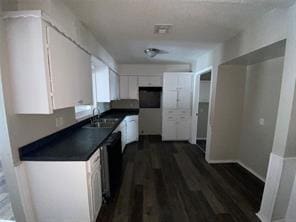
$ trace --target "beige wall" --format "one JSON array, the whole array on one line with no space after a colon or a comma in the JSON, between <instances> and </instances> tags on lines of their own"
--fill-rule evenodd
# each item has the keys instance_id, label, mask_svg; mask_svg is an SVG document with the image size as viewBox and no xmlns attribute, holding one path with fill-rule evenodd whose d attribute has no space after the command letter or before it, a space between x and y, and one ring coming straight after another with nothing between
<instances>
[{"instance_id":1,"label":"beige wall","mask_svg":"<svg viewBox=\"0 0 296 222\"><path fill-rule=\"evenodd\" d=\"M228 161L237 160L239 150L241 122L243 107L244 89L245 83L245 79L246 67L244 66L223 65L219 67L219 73L217 81L217 87L216 102L215 106L217 111L215 114L213 121L213 128L211 142L212 142L211 151L211 159L217 161Z\"/></svg>"},{"instance_id":2,"label":"beige wall","mask_svg":"<svg viewBox=\"0 0 296 222\"><path fill-rule=\"evenodd\" d=\"M152 109L146 108L144 109L140 109L139 118L139 131L141 135L161 135L162 131L162 109L156 109L158 108Z\"/></svg>"},{"instance_id":3,"label":"beige wall","mask_svg":"<svg viewBox=\"0 0 296 222\"><path fill-rule=\"evenodd\" d=\"M273 141L280 94L284 58L281 57L253 65L247 66L246 81L244 99L243 113L241 133L241 138L238 158L242 163L255 172L262 178L265 178L268 166L269 156L272 150ZM259 121L263 117L265 124L260 126Z\"/></svg>"}]
</instances>

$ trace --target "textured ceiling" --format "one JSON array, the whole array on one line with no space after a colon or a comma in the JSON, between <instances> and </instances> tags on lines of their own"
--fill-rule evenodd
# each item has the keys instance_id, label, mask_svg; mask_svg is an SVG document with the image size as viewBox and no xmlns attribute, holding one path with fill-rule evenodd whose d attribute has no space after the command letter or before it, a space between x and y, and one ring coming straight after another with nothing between
<instances>
[{"instance_id":1,"label":"textured ceiling","mask_svg":"<svg viewBox=\"0 0 296 222\"><path fill-rule=\"evenodd\" d=\"M118 63L164 63L189 62L194 60L198 56L213 48L217 44L226 40L232 37L236 34L247 24L253 20L260 18L266 12L276 8L289 6L295 0L63 0L80 18L83 23L95 34L97 38ZM153 33L154 24L173 24L172 30L169 34L161 36ZM144 55L143 50L149 47L157 48L170 52L167 54L159 55L153 59L149 59Z\"/></svg>"}]
</instances>

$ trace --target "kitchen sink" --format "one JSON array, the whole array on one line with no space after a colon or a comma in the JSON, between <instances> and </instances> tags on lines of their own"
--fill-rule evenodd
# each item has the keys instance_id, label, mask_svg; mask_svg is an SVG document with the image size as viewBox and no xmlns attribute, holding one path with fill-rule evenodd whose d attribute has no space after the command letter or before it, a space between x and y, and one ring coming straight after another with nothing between
<instances>
[{"instance_id":1,"label":"kitchen sink","mask_svg":"<svg viewBox=\"0 0 296 222\"><path fill-rule=\"evenodd\" d=\"M118 118L99 118L101 119L97 119L96 121L89 124L85 126L86 127L90 128L88 127L104 128L112 128L117 124L120 119Z\"/></svg>"}]
</instances>

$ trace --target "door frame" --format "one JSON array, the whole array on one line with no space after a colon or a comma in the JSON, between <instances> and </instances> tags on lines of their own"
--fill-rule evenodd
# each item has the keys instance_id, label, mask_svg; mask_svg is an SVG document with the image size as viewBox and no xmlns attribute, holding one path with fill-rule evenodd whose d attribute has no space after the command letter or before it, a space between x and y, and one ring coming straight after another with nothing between
<instances>
[{"instance_id":1,"label":"door frame","mask_svg":"<svg viewBox=\"0 0 296 222\"><path fill-rule=\"evenodd\" d=\"M213 68L214 67L210 66L206 68L199 71L194 74L193 88L192 103L192 115L191 136L189 142L192 144L196 144L197 136L197 131L198 117L199 116L195 114L198 114L199 100L199 91L200 87L197 87L196 84L198 79L196 78L200 78L201 75L207 73L207 72L211 72L210 92L209 99L209 104L208 117L210 117L211 109L212 87L213 89ZM207 140L206 159L207 157L209 152L208 145L210 142L211 137L209 136L211 135L210 118L208 118L207 129L208 127L207 134Z\"/></svg>"}]
</instances>

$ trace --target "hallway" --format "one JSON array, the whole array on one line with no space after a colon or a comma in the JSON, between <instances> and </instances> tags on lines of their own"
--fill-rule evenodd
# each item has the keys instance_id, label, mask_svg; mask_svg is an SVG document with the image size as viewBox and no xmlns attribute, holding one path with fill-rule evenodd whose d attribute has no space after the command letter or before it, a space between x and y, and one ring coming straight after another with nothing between
<instances>
[{"instance_id":1,"label":"hallway","mask_svg":"<svg viewBox=\"0 0 296 222\"><path fill-rule=\"evenodd\" d=\"M120 222L130 221L135 222L147 221L160 222L180 221L184 222L197 221L225 221L229 222L234 221L240 222L247 221L259 221L254 214L259 211L264 184L245 170L236 164L225 164L209 165L204 159L204 155L201 150L194 146L184 142L161 142L160 137L152 136L140 137L140 142L131 144L127 146L124 156L124 175L120 193L114 202L102 208L101 212L97 221L105 222L109 221Z\"/></svg>"}]
</instances>

